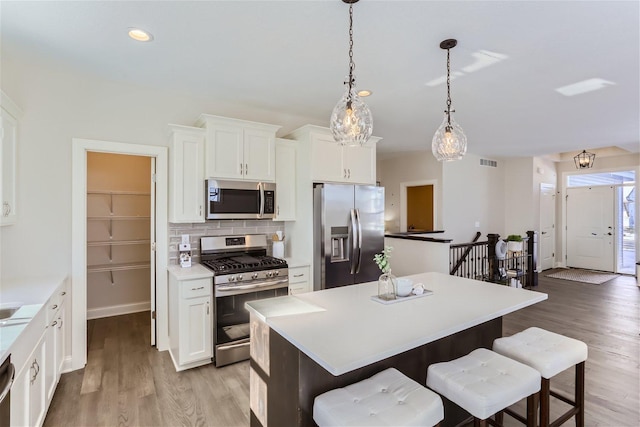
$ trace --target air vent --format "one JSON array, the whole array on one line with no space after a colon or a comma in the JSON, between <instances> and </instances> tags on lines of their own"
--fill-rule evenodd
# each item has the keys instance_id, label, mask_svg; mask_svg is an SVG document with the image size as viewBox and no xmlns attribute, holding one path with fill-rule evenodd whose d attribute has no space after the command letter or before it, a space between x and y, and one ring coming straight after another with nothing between
<instances>
[{"instance_id":1,"label":"air vent","mask_svg":"<svg viewBox=\"0 0 640 427\"><path fill-rule=\"evenodd\" d=\"M483 166L493 167L497 167L497 161L493 160L484 159L480 159L480 165Z\"/></svg>"}]
</instances>

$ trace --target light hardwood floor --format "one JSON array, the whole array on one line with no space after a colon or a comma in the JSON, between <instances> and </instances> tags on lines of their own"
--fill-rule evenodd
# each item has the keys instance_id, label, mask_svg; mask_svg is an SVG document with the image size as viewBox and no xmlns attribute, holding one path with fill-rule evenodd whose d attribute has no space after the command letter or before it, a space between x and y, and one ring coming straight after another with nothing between
<instances>
[{"instance_id":1,"label":"light hardwood floor","mask_svg":"<svg viewBox=\"0 0 640 427\"><path fill-rule=\"evenodd\" d=\"M63 375L45 421L45 426L248 426L249 418L248 361L217 369L211 365L176 373L168 352L158 352L150 346L148 312L89 321L88 326L88 365L83 369ZM509 335L531 326L537 326L581 340L588 344L589 356L586 366L586 426L634 427L640 425L640 290L632 277L620 277L602 285L594 285L547 278L542 273L537 290L548 293L548 300L504 317L504 335ZM552 387L570 395L574 383L572 371L565 371L552 380ZM552 410L555 415L567 407L553 399ZM505 416L506 425L521 425ZM565 425L575 425L570 421Z\"/></svg>"}]
</instances>

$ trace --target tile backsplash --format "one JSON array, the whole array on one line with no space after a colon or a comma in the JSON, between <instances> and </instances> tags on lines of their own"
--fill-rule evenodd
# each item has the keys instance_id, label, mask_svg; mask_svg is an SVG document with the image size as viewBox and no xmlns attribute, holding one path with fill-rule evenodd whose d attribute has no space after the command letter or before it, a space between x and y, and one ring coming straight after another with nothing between
<instances>
[{"instance_id":1,"label":"tile backsplash","mask_svg":"<svg viewBox=\"0 0 640 427\"><path fill-rule=\"evenodd\" d=\"M262 220L209 220L204 223L169 223L169 265L174 265L178 264L178 248L183 234L188 234L190 238L192 262L200 263L200 238L204 236L238 235L251 234L265 234L267 237L267 254L271 256L272 241L271 236L277 231L284 231L284 222L280 221Z\"/></svg>"}]
</instances>

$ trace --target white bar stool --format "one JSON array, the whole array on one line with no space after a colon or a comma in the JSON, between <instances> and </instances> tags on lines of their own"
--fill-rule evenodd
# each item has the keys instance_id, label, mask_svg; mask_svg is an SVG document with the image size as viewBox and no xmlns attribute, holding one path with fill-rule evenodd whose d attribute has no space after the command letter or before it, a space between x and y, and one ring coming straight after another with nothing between
<instances>
[{"instance_id":1,"label":"white bar stool","mask_svg":"<svg viewBox=\"0 0 640 427\"><path fill-rule=\"evenodd\" d=\"M560 425L575 415L577 427L584 427L584 372L588 351L587 345L581 341L535 327L531 327L510 337L499 338L494 341L493 346L494 351L525 364L537 370L541 375L540 412L540 425L544 427ZM575 380L574 401L550 389L550 381L553 376L575 365ZM573 407L554 421L550 422L550 395L556 397Z\"/></svg>"},{"instance_id":2,"label":"white bar stool","mask_svg":"<svg viewBox=\"0 0 640 427\"><path fill-rule=\"evenodd\" d=\"M537 416L537 394L540 389L540 374L534 369L487 349L481 348L473 351L467 355L451 361L433 364L428 367L427 374L427 386L467 411L474 417L474 426L485 426L489 423L494 424L493 420L488 420L494 413L498 422L502 422L502 411L509 406L527 397L528 426L532 427L536 426Z\"/></svg>"},{"instance_id":3,"label":"white bar stool","mask_svg":"<svg viewBox=\"0 0 640 427\"><path fill-rule=\"evenodd\" d=\"M315 398L313 408L313 419L319 427L338 426L436 426L444 419L444 410L442 400L440 396L404 375L394 368L389 368L369 378L342 388L335 389L324 393Z\"/></svg>"}]
</instances>

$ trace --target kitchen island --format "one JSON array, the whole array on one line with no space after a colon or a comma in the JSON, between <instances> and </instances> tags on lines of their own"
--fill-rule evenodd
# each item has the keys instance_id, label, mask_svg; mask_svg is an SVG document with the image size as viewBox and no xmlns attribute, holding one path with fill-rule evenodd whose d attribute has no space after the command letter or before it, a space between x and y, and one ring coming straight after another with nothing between
<instances>
[{"instance_id":1,"label":"kitchen island","mask_svg":"<svg viewBox=\"0 0 640 427\"><path fill-rule=\"evenodd\" d=\"M502 286L438 273L424 273L410 276L415 283L422 283L432 294L391 304L382 304L370 298L378 292L376 282L245 303L251 314L251 358L250 381L251 422L252 426L314 425L312 418L313 399L323 392L359 381L392 366L423 385L426 380L426 369L429 364L457 358L479 347L490 347L495 338L502 336L502 316L546 299L547 294ZM445 425L453 425L467 417L465 412L449 402L445 402Z\"/></svg>"}]
</instances>

